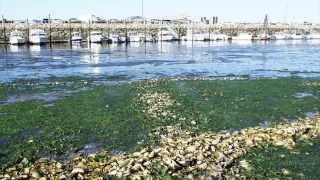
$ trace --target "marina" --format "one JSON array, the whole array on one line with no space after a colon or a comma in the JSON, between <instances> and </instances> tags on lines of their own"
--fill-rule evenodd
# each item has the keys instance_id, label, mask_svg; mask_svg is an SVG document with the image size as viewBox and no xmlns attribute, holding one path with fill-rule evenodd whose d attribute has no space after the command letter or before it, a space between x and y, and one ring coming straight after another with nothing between
<instances>
[{"instance_id":1,"label":"marina","mask_svg":"<svg viewBox=\"0 0 320 180\"><path fill-rule=\"evenodd\" d=\"M31 179L47 180L116 179L215 179L219 180L262 179L303 179L318 180L320 176L320 38L320 0L312 0L305 2L298 0L265 0L215 1L209 0L191 1L112 0L108 1L64 0L30 2L18 0L0 0L0 99L0 180Z\"/></svg>"},{"instance_id":2,"label":"marina","mask_svg":"<svg viewBox=\"0 0 320 180\"><path fill-rule=\"evenodd\" d=\"M77 37L77 41L84 42L89 42L93 32L101 34L99 38L90 42L97 43L105 42L112 43L134 42L173 41L208 41L231 40L255 40L259 41L274 40L301 40L320 39L320 28L316 25L303 25L297 24L293 25L257 24L200 24L187 24L179 22L171 22L169 23L164 21L157 24L153 24L149 22L135 23L119 22L121 23L80 23L50 23L30 24L26 22L18 24L12 23L2 23L0 30L0 43L5 44L10 43L10 32L19 32L25 43L33 44L28 37L28 33L31 37L31 31L36 29L44 32L47 43L69 43L73 41L74 32L82 37Z\"/></svg>"}]
</instances>

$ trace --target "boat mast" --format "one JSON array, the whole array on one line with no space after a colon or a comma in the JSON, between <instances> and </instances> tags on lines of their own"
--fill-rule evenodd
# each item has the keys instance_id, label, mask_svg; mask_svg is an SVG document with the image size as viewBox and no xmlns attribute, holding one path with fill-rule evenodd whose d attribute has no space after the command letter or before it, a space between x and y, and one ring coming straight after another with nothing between
<instances>
[{"instance_id":1,"label":"boat mast","mask_svg":"<svg viewBox=\"0 0 320 180\"><path fill-rule=\"evenodd\" d=\"M263 30L265 34L269 34L269 19L267 14L266 13L263 26Z\"/></svg>"},{"instance_id":2,"label":"boat mast","mask_svg":"<svg viewBox=\"0 0 320 180\"><path fill-rule=\"evenodd\" d=\"M142 18L144 18L144 0L141 0L141 9L142 13L141 11L142 15Z\"/></svg>"},{"instance_id":3,"label":"boat mast","mask_svg":"<svg viewBox=\"0 0 320 180\"><path fill-rule=\"evenodd\" d=\"M7 40L6 37L6 33L5 20L4 16L2 14L2 22L3 34L5 44Z\"/></svg>"},{"instance_id":4,"label":"boat mast","mask_svg":"<svg viewBox=\"0 0 320 180\"><path fill-rule=\"evenodd\" d=\"M144 0L141 0L141 14L143 19L144 31L144 41L146 41L147 35L146 36L147 32L146 19L144 16Z\"/></svg>"},{"instance_id":5,"label":"boat mast","mask_svg":"<svg viewBox=\"0 0 320 180\"><path fill-rule=\"evenodd\" d=\"M3 30L4 38L5 40L5 31L4 16L3 11L2 6L3 8L3 4L2 0L0 0L0 11L1 19L1 23Z\"/></svg>"},{"instance_id":6,"label":"boat mast","mask_svg":"<svg viewBox=\"0 0 320 180\"><path fill-rule=\"evenodd\" d=\"M318 4L317 9L318 13L317 11L318 15L319 21L318 23L320 24L320 1L318 0ZM317 21L317 20L316 19L316 21Z\"/></svg>"},{"instance_id":7,"label":"boat mast","mask_svg":"<svg viewBox=\"0 0 320 180\"><path fill-rule=\"evenodd\" d=\"M284 21L285 25L287 28L288 30L289 26L288 28L289 24L287 27L288 22L286 21L288 21L287 16L288 18L288 2L289 1L285 0L284 14Z\"/></svg>"}]
</instances>

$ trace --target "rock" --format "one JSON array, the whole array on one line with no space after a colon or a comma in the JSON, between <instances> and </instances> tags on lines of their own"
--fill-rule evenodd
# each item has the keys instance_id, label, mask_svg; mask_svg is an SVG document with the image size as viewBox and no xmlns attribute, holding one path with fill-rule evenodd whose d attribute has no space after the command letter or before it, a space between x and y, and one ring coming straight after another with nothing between
<instances>
[{"instance_id":1,"label":"rock","mask_svg":"<svg viewBox=\"0 0 320 180\"><path fill-rule=\"evenodd\" d=\"M27 158L23 158L23 160L21 162L22 165L27 165L29 162Z\"/></svg>"},{"instance_id":2,"label":"rock","mask_svg":"<svg viewBox=\"0 0 320 180\"><path fill-rule=\"evenodd\" d=\"M120 168L124 167L128 165L130 161L130 159L126 159L128 160L119 160L118 163L120 167Z\"/></svg>"},{"instance_id":3,"label":"rock","mask_svg":"<svg viewBox=\"0 0 320 180\"><path fill-rule=\"evenodd\" d=\"M184 167L188 165L188 162L184 160L181 160L176 162L180 164L178 165L184 166Z\"/></svg>"},{"instance_id":4,"label":"rock","mask_svg":"<svg viewBox=\"0 0 320 180\"><path fill-rule=\"evenodd\" d=\"M170 169L175 171L176 170L181 167L173 160L168 158L169 159L165 159L164 162Z\"/></svg>"},{"instance_id":5,"label":"rock","mask_svg":"<svg viewBox=\"0 0 320 180\"><path fill-rule=\"evenodd\" d=\"M146 159L145 158L141 158L137 160L138 163L142 163L146 161Z\"/></svg>"},{"instance_id":6,"label":"rock","mask_svg":"<svg viewBox=\"0 0 320 180\"><path fill-rule=\"evenodd\" d=\"M136 172L142 169L142 168L141 164L136 163L131 169L133 172Z\"/></svg>"},{"instance_id":7,"label":"rock","mask_svg":"<svg viewBox=\"0 0 320 180\"><path fill-rule=\"evenodd\" d=\"M23 174L29 174L30 172L30 168L24 168L23 172L25 173Z\"/></svg>"},{"instance_id":8,"label":"rock","mask_svg":"<svg viewBox=\"0 0 320 180\"><path fill-rule=\"evenodd\" d=\"M202 155L204 154L199 154L197 157L198 162L199 161L202 161L206 158Z\"/></svg>"},{"instance_id":9,"label":"rock","mask_svg":"<svg viewBox=\"0 0 320 180\"><path fill-rule=\"evenodd\" d=\"M241 167L248 171L251 170L250 164L245 160L243 160L239 162L240 167Z\"/></svg>"},{"instance_id":10,"label":"rock","mask_svg":"<svg viewBox=\"0 0 320 180\"><path fill-rule=\"evenodd\" d=\"M21 180L28 179L28 175L21 175L16 178L19 180Z\"/></svg>"},{"instance_id":11,"label":"rock","mask_svg":"<svg viewBox=\"0 0 320 180\"><path fill-rule=\"evenodd\" d=\"M282 169L281 171L282 175L287 176L291 173L286 169Z\"/></svg>"},{"instance_id":12,"label":"rock","mask_svg":"<svg viewBox=\"0 0 320 180\"><path fill-rule=\"evenodd\" d=\"M112 176L116 176L117 175L117 171L115 170L111 170L113 171L109 172L109 175Z\"/></svg>"},{"instance_id":13,"label":"rock","mask_svg":"<svg viewBox=\"0 0 320 180\"><path fill-rule=\"evenodd\" d=\"M137 152L136 152L131 155L134 157L140 157L142 154L143 153Z\"/></svg>"},{"instance_id":14,"label":"rock","mask_svg":"<svg viewBox=\"0 0 320 180\"><path fill-rule=\"evenodd\" d=\"M196 151L197 147L195 146L188 146L186 150L186 151L190 153L194 153Z\"/></svg>"},{"instance_id":15,"label":"rock","mask_svg":"<svg viewBox=\"0 0 320 180\"><path fill-rule=\"evenodd\" d=\"M198 165L198 168L201 170L206 170L208 166L207 165L206 163L201 163L203 164Z\"/></svg>"},{"instance_id":16,"label":"rock","mask_svg":"<svg viewBox=\"0 0 320 180\"><path fill-rule=\"evenodd\" d=\"M77 180L83 180L85 178L80 174L77 175Z\"/></svg>"},{"instance_id":17,"label":"rock","mask_svg":"<svg viewBox=\"0 0 320 180\"><path fill-rule=\"evenodd\" d=\"M60 175L62 176L59 176L59 180L66 180L68 178L64 175Z\"/></svg>"},{"instance_id":18,"label":"rock","mask_svg":"<svg viewBox=\"0 0 320 180\"><path fill-rule=\"evenodd\" d=\"M40 173L36 170L31 170L30 175L32 178L38 179L42 177Z\"/></svg>"},{"instance_id":19,"label":"rock","mask_svg":"<svg viewBox=\"0 0 320 180\"><path fill-rule=\"evenodd\" d=\"M187 179L192 180L194 179L194 176L191 174L190 173L187 177Z\"/></svg>"},{"instance_id":20,"label":"rock","mask_svg":"<svg viewBox=\"0 0 320 180\"><path fill-rule=\"evenodd\" d=\"M85 171L81 168L74 168L71 173L72 176L79 174L83 174L84 172Z\"/></svg>"},{"instance_id":21,"label":"rock","mask_svg":"<svg viewBox=\"0 0 320 180\"><path fill-rule=\"evenodd\" d=\"M143 163L143 166L146 167L151 167L152 165L153 164L149 161L147 161Z\"/></svg>"},{"instance_id":22,"label":"rock","mask_svg":"<svg viewBox=\"0 0 320 180\"><path fill-rule=\"evenodd\" d=\"M79 162L76 167L82 169L86 169L87 167L83 162Z\"/></svg>"},{"instance_id":23,"label":"rock","mask_svg":"<svg viewBox=\"0 0 320 180\"><path fill-rule=\"evenodd\" d=\"M220 139L217 138L217 139L212 140L211 143L212 145L216 145L220 143ZM210 148L215 148L213 146Z\"/></svg>"},{"instance_id":24,"label":"rock","mask_svg":"<svg viewBox=\"0 0 320 180\"><path fill-rule=\"evenodd\" d=\"M156 154L153 150L152 152L148 154L148 158L154 158Z\"/></svg>"},{"instance_id":25,"label":"rock","mask_svg":"<svg viewBox=\"0 0 320 180\"><path fill-rule=\"evenodd\" d=\"M254 146L254 144L252 140L251 139L247 139L245 140L246 146L250 147Z\"/></svg>"},{"instance_id":26,"label":"rock","mask_svg":"<svg viewBox=\"0 0 320 180\"><path fill-rule=\"evenodd\" d=\"M213 155L214 159L216 159L218 161L222 161L225 156L224 154L218 151L216 151Z\"/></svg>"}]
</instances>

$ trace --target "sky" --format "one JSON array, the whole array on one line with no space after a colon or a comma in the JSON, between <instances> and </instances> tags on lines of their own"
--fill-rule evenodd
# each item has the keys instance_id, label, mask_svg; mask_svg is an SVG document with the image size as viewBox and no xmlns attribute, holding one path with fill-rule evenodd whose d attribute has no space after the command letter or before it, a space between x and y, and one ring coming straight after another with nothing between
<instances>
[{"instance_id":1,"label":"sky","mask_svg":"<svg viewBox=\"0 0 320 180\"><path fill-rule=\"evenodd\" d=\"M195 19L204 16L210 17L214 16L218 16L220 21L227 22L262 22L267 13L271 22L302 22L304 21L320 23L320 0L144 0L144 16L150 18L169 18L187 16L193 17ZM138 15L142 15L142 0L0 0L0 14L9 19L40 19L46 17L50 13L53 18L68 19L71 17L77 18L84 15L93 14L107 19L114 18L121 18Z\"/></svg>"}]
</instances>

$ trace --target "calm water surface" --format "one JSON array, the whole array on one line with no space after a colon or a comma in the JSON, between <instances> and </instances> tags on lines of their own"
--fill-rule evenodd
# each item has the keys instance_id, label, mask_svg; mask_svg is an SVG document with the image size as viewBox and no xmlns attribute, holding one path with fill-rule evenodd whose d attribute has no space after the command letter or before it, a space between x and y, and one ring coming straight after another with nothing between
<instances>
[{"instance_id":1,"label":"calm water surface","mask_svg":"<svg viewBox=\"0 0 320 180\"><path fill-rule=\"evenodd\" d=\"M205 77L211 77L237 75L242 75L254 78L265 77L287 77L292 76L320 78L320 40L316 41L288 41L266 42L251 42L247 41L228 43L230 42L197 42L193 43L189 42L161 43L118 45L102 45L94 44L89 47L86 45L75 45L71 47L69 45L39 46L0 46L0 82L8 82L21 79L57 77L76 76L93 77L93 78L117 76L130 80L150 79L154 78L196 76Z\"/></svg>"}]
</instances>

